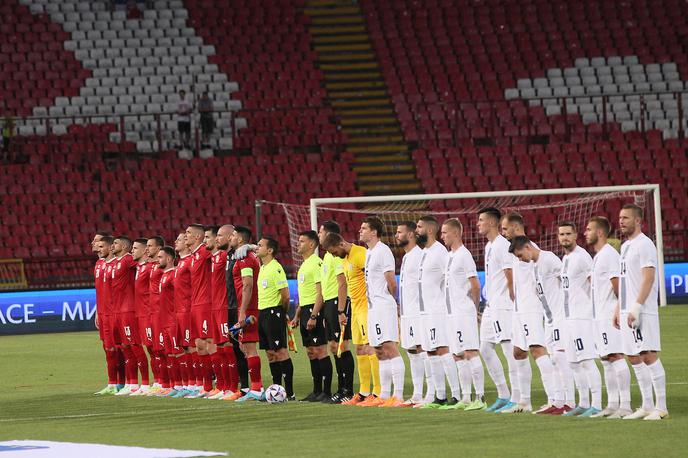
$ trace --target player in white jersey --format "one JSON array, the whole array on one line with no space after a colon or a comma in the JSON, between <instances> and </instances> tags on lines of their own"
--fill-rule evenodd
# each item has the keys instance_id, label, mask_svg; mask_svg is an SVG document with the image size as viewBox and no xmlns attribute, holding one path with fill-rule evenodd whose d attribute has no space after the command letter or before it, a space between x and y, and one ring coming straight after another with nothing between
<instances>
[{"instance_id":1,"label":"player in white jersey","mask_svg":"<svg viewBox=\"0 0 688 458\"><path fill-rule=\"evenodd\" d=\"M399 340L398 306L396 301L397 285L395 275L395 261L391 249L379 239L383 235L384 225L378 217L366 217L361 225L359 233L360 240L367 245L365 268L365 277L368 301L368 320L367 327L370 346L374 347L379 363L380 381L381 385L380 406L389 407L403 406L403 390L405 371L405 366L397 347ZM392 382L394 386L394 391L392 396Z\"/></svg>"},{"instance_id":2,"label":"player in white jersey","mask_svg":"<svg viewBox=\"0 0 688 458\"><path fill-rule=\"evenodd\" d=\"M666 403L666 378L664 369L658 355L660 349L660 330L658 312L658 260L656 246L642 231L643 209L630 203L622 207L619 217L619 224L622 234L628 238L621 247L620 266L620 285L619 304L614 319L615 325L621 329L625 353L633 367L642 396L642 406L624 419L633 419L660 420L668 415ZM652 389L654 388L656 403L653 403Z\"/></svg>"},{"instance_id":3,"label":"player in white jersey","mask_svg":"<svg viewBox=\"0 0 688 458\"><path fill-rule=\"evenodd\" d=\"M510 249L519 260L525 262L532 261L536 292L542 306L546 323L546 330L547 346L554 369L554 395L548 394L549 407L538 412L542 414L561 415L572 409L575 403L575 390L574 377L565 355L564 342L564 327L563 294L560 284L562 262L555 254L549 251L541 250L524 235L513 239Z\"/></svg>"},{"instance_id":4,"label":"player in white jersey","mask_svg":"<svg viewBox=\"0 0 688 458\"><path fill-rule=\"evenodd\" d=\"M431 216L424 216L418 221L416 231L418 243L424 247L419 270L419 292L421 320L423 327L423 335L422 348L427 352L431 367L431 375L435 388L435 398L433 402L427 404L422 408L430 408L453 409L459 403L460 393L460 388L457 368L452 355L449 350L449 340L446 327L447 315L446 303L444 293L444 272L448 256L447 249L436 239L439 228L437 220ZM451 390L452 398L446 397L445 380L445 375L448 381Z\"/></svg>"},{"instance_id":5,"label":"player in white jersey","mask_svg":"<svg viewBox=\"0 0 688 458\"><path fill-rule=\"evenodd\" d=\"M590 288L590 274L592 266L592 259L589 253L576 244L577 232L575 222L560 222L558 229L558 240L564 250L565 254L562 260L561 282L564 299L564 311L566 319L565 348L567 358L572 367L579 395L579 404L573 409L563 415L589 417L601 412L601 377L595 361L597 354L595 347L594 331L594 321L595 317Z\"/></svg>"},{"instance_id":6,"label":"player in white jersey","mask_svg":"<svg viewBox=\"0 0 688 458\"><path fill-rule=\"evenodd\" d=\"M624 357L621 331L613 326L613 318L618 301L619 269L620 257L618 252L608 242L608 238L611 228L609 221L604 216L595 216L588 221L585 233L586 242L593 247L596 253L593 259L591 274L591 289L593 306L595 313L595 327L596 347L602 363L607 394L607 407L595 416L620 418L632 413L630 406L630 371Z\"/></svg>"},{"instance_id":7,"label":"player in white jersey","mask_svg":"<svg viewBox=\"0 0 688 458\"><path fill-rule=\"evenodd\" d=\"M538 249L537 245L525 236L523 217L517 213L510 213L503 218L501 224L503 233L510 242L509 251L513 257L513 285L515 297L514 303L515 309L512 332L512 339L514 355L518 369L518 377L520 392L520 400L516 405L502 413L532 412L531 395L532 370L528 354L532 355L540 371L543 386L548 397L548 402L536 412L540 414L549 413L555 408L563 406L563 395L554 373L554 368L546 347L547 340L545 336L544 323L544 310L538 296L534 271L534 264L531 260L523 261L515 255L514 249L527 243ZM553 405L549 400L555 400Z\"/></svg>"},{"instance_id":8,"label":"player in white jersey","mask_svg":"<svg viewBox=\"0 0 688 458\"><path fill-rule=\"evenodd\" d=\"M485 276L486 306L479 317L481 346L480 353L497 390L497 399L486 411L493 412L513 407L520 398L520 391L516 382L516 367L511 341L511 332L513 309L512 258L508 251L509 243L500 233L501 212L495 208L490 207L479 210L477 227L480 234L486 237L488 241L485 247ZM508 365L512 391L510 395L501 361L496 352L496 344L500 344Z\"/></svg>"},{"instance_id":9,"label":"player in white jersey","mask_svg":"<svg viewBox=\"0 0 688 458\"><path fill-rule=\"evenodd\" d=\"M420 406L434 401L435 388L431 378L431 369L429 360L422 348L422 327L420 314L419 291L418 285L420 264L423 252L417 244L415 231L417 223L410 221L406 221L398 225L395 238L398 246L405 251L400 269L399 284L400 332L401 347L407 351L413 383L413 395L403 403L407 406ZM423 400L423 384L424 378L427 382L427 392Z\"/></svg>"},{"instance_id":10,"label":"player in white jersey","mask_svg":"<svg viewBox=\"0 0 688 458\"><path fill-rule=\"evenodd\" d=\"M475 262L470 252L462 242L463 226L457 218L451 218L443 222L441 232L442 240L450 250L445 269L445 297L448 316L447 327L450 350L454 355L458 369L462 395L462 399L456 406L467 411L484 410L488 407L484 400L484 369L479 354L479 339L477 315L480 299L480 287ZM471 384L475 387L476 398L471 402Z\"/></svg>"}]
</instances>

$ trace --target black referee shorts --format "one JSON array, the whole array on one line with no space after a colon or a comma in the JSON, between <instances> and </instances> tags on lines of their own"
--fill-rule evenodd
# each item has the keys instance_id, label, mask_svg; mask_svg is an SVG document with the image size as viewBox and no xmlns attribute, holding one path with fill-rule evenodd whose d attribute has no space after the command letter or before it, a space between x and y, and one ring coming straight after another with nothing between
<instances>
[{"instance_id":1,"label":"black referee shorts","mask_svg":"<svg viewBox=\"0 0 688 458\"><path fill-rule=\"evenodd\" d=\"M338 305L338 297L324 302L323 311L325 324L326 336L328 341L339 341L341 329L339 322ZM345 309L347 320L347 324L344 331L344 340L349 340L352 338L351 333L351 307L348 297Z\"/></svg>"},{"instance_id":2,"label":"black referee shorts","mask_svg":"<svg viewBox=\"0 0 688 458\"><path fill-rule=\"evenodd\" d=\"M313 309L313 305L307 305L305 306L301 306L300 317L300 331L302 338L302 343L304 347L308 347L326 345L327 341L325 337L325 331L322 314L321 312L316 318L316 327L309 331L307 328L307 323L309 320Z\"/></svg>"},{"instance_id":3,"label":"black referee shorts","mask_svg":"<svg viewBox=\"0 0 688 458\"><path fill-rule=\"evenodd\" d=\"M259 311L258 323L259 339L259 348L263 350L271 350L275 351L283 348L287 348L287 320L286 313L281 306L276 306Z\"/></svg>"}]
</instances>

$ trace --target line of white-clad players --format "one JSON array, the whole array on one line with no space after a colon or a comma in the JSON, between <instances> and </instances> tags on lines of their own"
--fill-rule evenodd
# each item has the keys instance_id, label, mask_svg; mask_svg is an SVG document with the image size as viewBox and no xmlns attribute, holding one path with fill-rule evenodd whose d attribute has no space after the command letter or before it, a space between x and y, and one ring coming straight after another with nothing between
<instances>
[{"instance_id":1,"label":"line of white-clad players","mask_svg":"<svg viewBox=\"0 0 688 458\"><path fill-rule=\"evenodd\" d=\"M565 253L563 259L540 248L525 236L522 216L516 213L502 214L497 208L485 208L478 213L477 231L486 238L485 255L486 303L481 311L476 264L462 241L463 226L458 219L449 219L440 224L432 215L398 225L395 241L406 251L401 264L398 308L396 301L396 282L392 281L395 265L391 249L380 240L385 229L379 218L369 217L361 224L360 239L366 244L365 275L368 302L367 333L379 359L381 391L379 404L386 407L409 406L424 408L478 410L501 413L527 412L569 416L657 420L667 417L665 372L658 356L660 345L658 300L657 249L642 231L643 209L628 203L619 212L619 228L625 239L620 254L607 242L611 225L605 217L592 217L585 228L586 241L595 251L594 258L576 243L579 230L573 222L559 223L558 240ZM529 353L536 363L549 402L534 412L531 403L532 372ZM397 342L408 352L414 390L410 399L403 401L404 368ZM630 373L625 357L633 367L642 397L642 405L636 411L631 410ZM497 389L497 400L489 407L484 400L484 372L481 356ZM602 379L595 359L601 359L608 396L607 406L602 409ZM508 365L510 390L501 361L495 349L500 344ZM452 394L445 394L447 380ZM424 379L428 389L423 397ZM436 239L439 233L445 245Z\"/></svg>"}]
</instances>

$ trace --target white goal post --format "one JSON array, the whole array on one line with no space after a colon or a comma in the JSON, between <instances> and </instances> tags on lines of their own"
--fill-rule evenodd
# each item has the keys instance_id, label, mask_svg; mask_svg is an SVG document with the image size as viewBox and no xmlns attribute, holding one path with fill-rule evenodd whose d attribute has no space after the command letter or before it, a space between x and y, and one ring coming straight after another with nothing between
<instances>
[{"instance_id":1,"label":"white goal post","mask_svg":"<svg viewBox=\"0 0 688 458\"><path fill-rule=\"evenodd\" d=\"M328 205L339 204L389 204L401 202L425 202L442 200L483 199L515 198L541 196L584 195L604 194L621 197L625 196L625 193L644 192L652 195L653 205L647 210L652 210L652 221L646 221L654 224L654 237L658 253L658 270L660 305L664 306L667 304L664 268L661 207L660 202L660 188L658 184L644 184L638 185L569 188L534 189L459 193L429 194L420 194L377 196L314 198L310 199L309 213L311 229L318 231L318 211ZM370 209L367 213L373 214L380 213L374 209ZM414 213L423 213L423 210L414 210ZM397 209L392 213L400 213ZM365 209L359 212L366 213Z\"/></svg>"}]
</instances>

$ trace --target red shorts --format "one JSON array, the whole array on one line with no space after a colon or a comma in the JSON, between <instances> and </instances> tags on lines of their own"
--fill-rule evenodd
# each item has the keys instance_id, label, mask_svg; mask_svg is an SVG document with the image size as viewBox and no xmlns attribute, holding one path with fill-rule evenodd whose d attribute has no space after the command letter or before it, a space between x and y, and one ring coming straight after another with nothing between
<instances>
[{"instance_id":1,"label":"red shorts","mask_svg":"<svg viewBox=\"0 0 688 458\"><path fill-rule=\"evenodd\" d=\"M177 338L180 343L182 347L187 347L192 346L191 340L190 317L190 312L176 312L177 328Z\"/></svg>"},{"instance_id":2,"label":"red shorts","mask_svg":"<svg viewBox=\"0 0 688 458\"><path fill-rule=\"evenodd\" d=\"M239 341L243 343L259 342L259 335L258 320L259 312L256 308L255 310L246 310L246 317L253 316L254 320L252 324L245 326L242 330L239 337Z\"/></svg>"},{"instance_id":3,"label":"red shorts","mask_svg":"<svg viewBox=\"0 0 688 458\"><path fill-rule=\"evenodd\" d=\"M182 353L183 349L181 348L180 343L177 336L178 330L176 325L172 325L174 326L165 327L162 336L162 346L166 355L174 355Z\"/></svg>"},{"instance_id":4,"label":"red shorts","mask_svg":"<svg viewBox=\"0 0 688 458\"><path fill-rule=\"evenodd\" d=\"M210 309L210 303L206 306L202 306L192 307L190 314L191 314L191 339L207 339L212 337L211 331L212 323L212 315Z\"/></svg>"},{"instance_id":5,"label":"red shorts","mask_svg":"<svg viewBox=\"0 0 688 458\"><path fill-rule=\"evenodd\" d=\"M138 323L140 339L142 344L146 346L153 346L153 333L151 320L150 316L145 316L143 317L138 317Z\"/></svg>"},{"instance_id":6,"label":"red shorts","mask_svg":"<svg viewBox=\"0 0 688 458\"><path fill-rule=\"evenodd\" d=\"M99 325L99 335L105 349L114 348L116 345L114 333L114 315L98 315Z\"/></svg>"},{"instance_id":7,"label":"red shorts","mask_svg":"<svg viewBox=\"0 0 688 458\"><path fill-rule=\"evenodd\" d=\"M229 341L229 335L228 312L226 308L222 310L214 310L211 312L212 320L212 335L213 343L220 344L225 343Z\"/></svg>"},{"instance_id":8,"label":"red shorts","mask_svg":"<svg viewBox=\"0 0 688 458\"><path fill-rule=\"evenodd\" d=\"M121 339L121 344L126 345L141 344L139 331L138 328L138 321L135 315L135 312L122 312L116 314L117 320L117 330Z\"/></svg>"}]
</instances>

